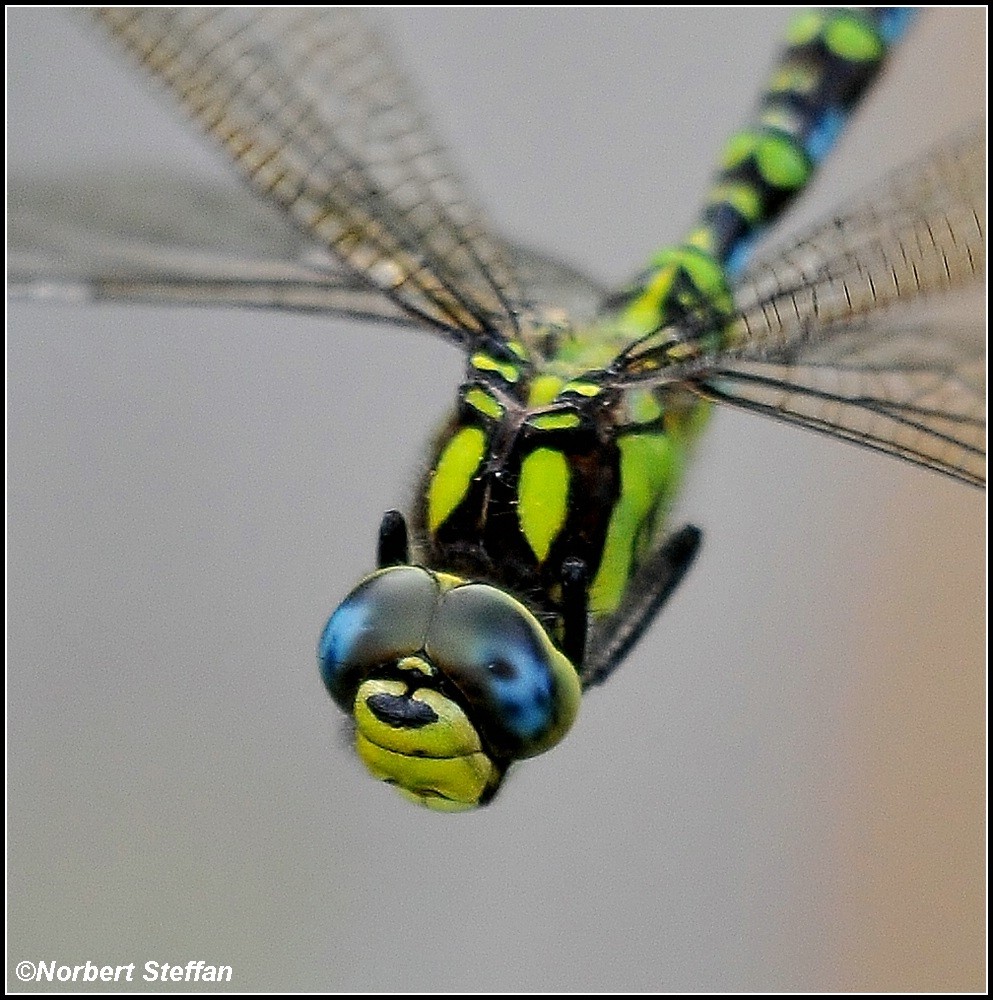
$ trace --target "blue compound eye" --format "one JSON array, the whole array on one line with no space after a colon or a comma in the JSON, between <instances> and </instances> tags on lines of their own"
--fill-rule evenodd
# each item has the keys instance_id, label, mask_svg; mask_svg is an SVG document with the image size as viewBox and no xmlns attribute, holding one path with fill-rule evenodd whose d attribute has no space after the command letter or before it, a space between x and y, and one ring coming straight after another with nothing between
<instances>
[{"instance_id":1,"label":"blue compound eye","mask_svg":"<svg viewBox=\"0 0 993 1000\"><path fill-rule=\"evenodd\" d=\"M318 650L322 678L333 698L346 712L351 710L356 690L366 675L378 666L412 654L422 649L440 592L437 580L428 572L417 567L403 566L382 570L366 578L346 598L331 616L320 639Z\"/></svg>"},{"instance_id":2,"label":"blue compound eye","mask_svg":"<svg viewBox=\"0 0 993 1000\"><path fill-rule=\"evenodd\" d=\"M445 592L442 596L428 632L424 651L445 677L459 689L466 702L475 708L473 719L492 745L518 758L538 754L557 742L570 726L577 711L580 693L577 673L566 657L556 649L534 616L518 601L492 586L468 583Z\"/></svg>"}]
</instances>

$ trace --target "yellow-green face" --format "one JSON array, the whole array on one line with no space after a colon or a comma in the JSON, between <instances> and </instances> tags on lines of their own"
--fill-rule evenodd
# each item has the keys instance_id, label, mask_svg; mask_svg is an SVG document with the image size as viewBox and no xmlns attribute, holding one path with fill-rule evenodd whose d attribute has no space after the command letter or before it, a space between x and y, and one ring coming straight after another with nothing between
<instances>
[{"instance_id":1,"label":"yellow-green face","mask_svg":"<svg viewBox=\"0 0 993 1000\"><path fill-rule=\"evenodd\" d=\"M357 753L374 776L393 785L409 800L443 812L469 809L490 802L511 762L545 752L565 735L578 711L580 688L577 672L526 607L499 589L409 565L384 569L364 579L331 616L318 645L322 679L337 704L354 717Z\"/></svg>"}]
</instances>

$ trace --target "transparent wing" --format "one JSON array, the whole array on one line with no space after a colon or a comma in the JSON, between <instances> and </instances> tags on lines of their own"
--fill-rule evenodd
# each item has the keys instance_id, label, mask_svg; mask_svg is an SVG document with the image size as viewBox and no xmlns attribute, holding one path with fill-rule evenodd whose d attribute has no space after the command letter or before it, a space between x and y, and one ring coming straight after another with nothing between
<instances>
[{"instance_id":1,"label":"transparent wing","mask_svg":"<svg viewBox=\"0 0 993 1000\"><path fill-rule=\"evenodd\" d=\"M314 244L279 212L241 188L213 188L167 178L80 179L70 182L10 182L8 206L8 290L13 297L41 300L93 300L158 302L175 304L228 305L326 312L413 324L414 320L394 302L352 270Z\"/></svg>"},{"instance_id":2,"label":"transparent wing","mask_svg":"<svg viewBox=\"0 0 993 1000\"><path fill-rule=\"evenodd\" d=\"M933 152L920 162L893 175L884 186L846 211L806 235L787 251L757 261L744 275L735 296L739 312L730 331L738 356L756 358L781 351L800 340L812 341L864 316L962 286L983 276L985 263L985 132L979 129Z\"/></svg>"},{"instance_id":3,"label":"transparent wing","mask_svg":"<svg viewBox=\"0 0 993 1000\"><path fill-rule=\"evenodd\" d=\"M79 178L70 182L12 180L8 187L8 291L14 297L50 301L132 301L309 311L420 326L419 322L360 274L320 247L278 210L237 185L219 186L165 176ZM536 251L502 243L502 252L526 281L526 293L533 302L562 302L572 315L591 317L598 309L605 291L575 270Z\"/></svg>"},{"instance_id":4,"label":"transparent wing","mask_svg":"<svg viewBox=\"0 0 993 1000\"><path fill-rule=\"evenodd\" d=\"M103 8L96 15L132 56L173 91L188 112L229 155L258 192L285 211L297 227L394 301L400 310L438 329L460 343L484 336L508 337L516 332L525 299L499 241L489 237L480 213L472 206L382 41L354 9Z\"/></svg>"},{"instance_id":5,"label":"transparent wing","mask_svg":"<svg viewBox=\"0 0 993 1000\"><path fill-rule=\"evenodd\" d=\"M935 320L931 322L890 324L868 321L828 332L818 341L786 351L782 360L740 360L717 371L696 387L702 395L868 446L906 459L975 485L984 484L986 423L985 328L972 321Z\"/></svg>"},{"instance_id":6,"label":"transparent wing","mask_svg":"<svg viewBox=\"0 0 993 1000\"><path fill-rule=\"evenodd\" d=\"M526 308L535 323L552 325L567 324L579 328L590 325L602 314L610 292L607 286L595 280L576 268L552 256L517 243L506 243L503 248L507 259L512 262L519 277ZM542 354L542 345L532 345L536 354Z\"/></svg>"},{"instance_id":7,"label":"transparent wing","mask_svg":"<svg viewBox=\"0 0 993 1000\"><path fill-rule=\"evenodd\" d=\"M727 329L727 347L708 353L691 322L683 329L660 331L630 347L617 367L616 384L684 382L704 396L830 433L901 457L974 484L985 480L985 321L976 319L980 304L964 323L942 317L920 318L918 310L929 308L935 296L979 280L985 269L985 134L977 129L899 173L851 209L815 229L784 252L759 260L748 270L736 292L736 313Z\"/></svg>"}]
</instances>

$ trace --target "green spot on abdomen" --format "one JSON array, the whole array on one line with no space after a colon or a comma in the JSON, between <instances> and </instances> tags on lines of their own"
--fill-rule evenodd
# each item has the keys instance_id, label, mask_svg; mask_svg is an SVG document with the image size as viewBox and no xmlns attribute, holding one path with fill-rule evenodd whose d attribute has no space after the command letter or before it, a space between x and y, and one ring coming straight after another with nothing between
<instances>
[{"instance_id":1,"label":"green spot on abdomen","mask_svg":"<svg viewBox=\"0 0 993 1000\"><path fill-rule=\"evenodd\" d=\"M763 211L760 194L749 184L739 182L721 184L715 187L708 195L708 205L724 202L732 206L746 221L754 224L761 220Z\"/></svg>"},{"instance_id":2,"label":"green spot on abdomen","mask_svg":"<svg viewBox=\"0 0 993 1000\"><path fill-rule=\"evenodd\" d=\"M786 136L766 136L756 150L756 161L762 178L771 185L780 189L792 190L803 186L810 177L812 170L808 157L798 143Z\"/></svg>"},{"instance_id":3,"label":"green spot on abdomen","mask_svg":"<svg viewBox=\"0 0 993 1000\"><path fill-rule=\"evenodd\" d=\"M733 137L726 146L722 161L723 169L732 170L751 157L762 179L772 187L785 190L793 190L802 186L810 178L812 167L803 149L786 134L754 132L743 132Z\"/></svg>"},{"instance_id":4,"label":"green spot on abdomen","mask_svg":"<svg viewBox=\"0 0 993 1000\"><path fill-rule=\"evenodd\" d=\"M800 45L807 44L815 38L822 28L824 23L824 13L817 10L807 10L796 15L790 20L786 33L787 41L792 45Z\"/></svg>"},{"instance_id":5,"label":"green spot on abdomen","mask_svg":"<svg viewBox=\"0 0 993 1000\"><path fill-rule=\"evenodd\" d=\"M770 81L768 89L771 93L782 94L786 93L809 94L815 89L819 79L818 74L809 66L805 64L788 64L779 68Z\"/></svg>"},{"instance_id":6,"label":"green spot on abdomen","mask_svg":"<svg viewBox=\"0 0 993 1000\"><path fill-rule=\"evenodd\" d=\"M564 454L556 449L537 448L523 460L518 485L518 517L522 532L540 564L545 560L555 539L564 525L567 516L570 475L569 463Z\"/></svg>"},{"instance_id":7,"label":"green spot on abdomen","mask_svg":"<svg viewBox=\"0 0 993 1000\"><path fill-rule=\"evenodd\" d=\"M847 13L837 13L828 23L824 33L826 46L833 55L854 62L865 62L881 59L883 54L883 44L879 36L871 26L860 18Z\"/></svg>"},{"instance_id":8,"label":"green spot on abdomen","mask_svg":"<svg viewBox=\"0 0 993 1000\"><path fill-rule=\"evenodd\" d=\"M467 427L460 430L454 435L441 452L428 489L428 529L433 535L462 501L472 480L479 468L486 450L486 436L480 428Z\"/></svg>"}]
</instances>

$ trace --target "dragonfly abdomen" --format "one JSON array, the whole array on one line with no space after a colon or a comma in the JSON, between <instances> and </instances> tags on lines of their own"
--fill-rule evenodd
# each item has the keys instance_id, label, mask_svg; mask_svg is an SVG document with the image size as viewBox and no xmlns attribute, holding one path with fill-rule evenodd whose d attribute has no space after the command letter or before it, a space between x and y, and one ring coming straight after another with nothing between
<instances>
[{"instance_id":1,"label":"dragonfly abdomen","mask_svg":"<svg viewBox=\"0 0 993 1000\"><path fill-rule=\"evenodd\" d=\"M903 33L913 14L909 8L834 9L805 10L794 16L787 31L787 44L776 64L761 99L755 121L731 137L721 154L721 168L709 191L701 224L688 241L708 252L733 275L742 268L755 234L780 216L812 179L814 172L833 147L854 108L878 74L891 47Z\"/></svg>"},{"instance_id":2,"label":"dragonfly abdomen","mask_svg":"<svg viewBox=\"0 0 993 1000\"><path fill-rule=\"evenodd\" d=\"M636 333L647 334L703 309L713 308L717 316L731 307L724 285L742 273L759 232L778 219L812 180L817 168L833 147L854 108L883 67L887 54L908 25L913 11L907 8L835 9L805 10L794 16L787 33L787 44L775 65L752 122L729 138L720 156L720 167L706 194L699 221L680 247L667 248L654 256L648 268L614 302ZM685 279L682 296L672 282L676 271Z\"/></svg>"}]
</instances>

